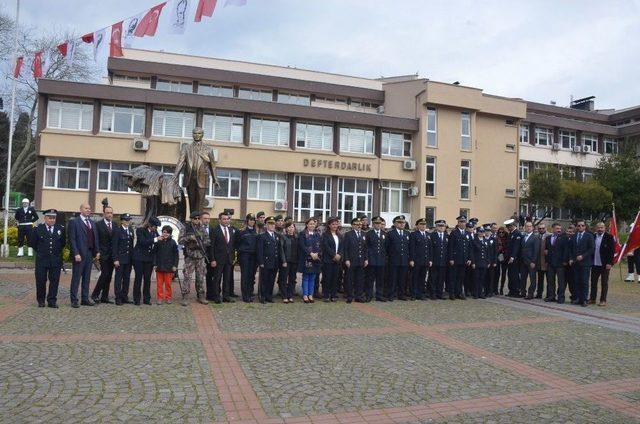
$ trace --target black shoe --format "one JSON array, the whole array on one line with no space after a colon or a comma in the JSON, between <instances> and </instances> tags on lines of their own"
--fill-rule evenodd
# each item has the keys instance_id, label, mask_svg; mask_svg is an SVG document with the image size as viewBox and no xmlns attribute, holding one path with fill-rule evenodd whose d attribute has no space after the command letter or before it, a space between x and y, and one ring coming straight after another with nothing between
<instances>
[{"instance_id":1,"label":"black shoe","mask_svg":"<svg viewBox=\"0 0 640 424\"><path fill-rule=\"evenodd\" d=\"M346 302L347 304L351 304L353 300L351 299L347 299Z\"/></svg>"},{"instance_id":2,"label":"black shoe","mask_svg":"<svg viewBox=\"0 0 640 424\"><path fill-rule=\"evenodd\" d=\"M222 301L226 303L235 303L235 300L229 297L224 297Z\"/></svg>"},{"instance_id":3,"label":"black shoe","mask_svg":"<svg viewBox=\"0 0 640 424\"><path fill-rule=\"evenodd\" d=\"M542 294L539 294L534 297L537 299L542 299Z\"/></svg>"},{"instance_id":4,"label":"black shoe","mask_svg":"<svg viewBox=\"0 0 640 424\"><path fill-rule=\"evenodd\" d=\"M403 301L407 301L407 298L403 297L398 297L398 300Z\"/></svg>"},{"instance_id":5,"label":"black shoe","mask_svg":"<svg viewBox=\"0 0 640 424\"><path fill-rule=\"evenodd\" d=\"M527 300L531 300L534 298L531 296L525 296L524 299Z\"/></svg>"},{"instance_id":6,"label":"black shoe","mask_svg":"<svg viewBox=\"0 0 640 424\"><path fill-rule=\"evenodd\" d=\"M78 303L79 302L72 302L71 305L72 308L78 308L80 307Z\"/></svg>"},{"instance_id":7,"label":"black shoe","mask_svg":"<svg viewBox=\"0 0 640 424\"><path fill-rule=\"evenodd\" d=\"M558 299L557 302L559 304L564 304L565 302L565 300L563 299Z\"/></svg>"},{"instance_id":8,"label":"black shoe","mask_svg":"<svg viewBox=\"0 0 640 424\"><path fill-rule=\"evenodd\" d=\"M52 303L48 304L49 309L50 308L54 308L57 309L60 307L55 303Z\"/></svg>"},{"instance_id":9,"label":"black shoe","mask_svg":"<svg viewBox=\"0 0 640 424\"><path fill-rule=\"evenodd\" d=\"M83 301L85 300L81 301L81 305L84 306L94 306L96 305L93 301L89 300Z\"/></svg>"},{"instance_id":10,"label":"black shoe","mask_svg":"<svg viewBox=\"0 0 640 424\"><path fill-rule=\"evenodd\" d=\"M101 298L100 303L110 304L113 304L114 302L108 299L102 299Z\"/></svg>"},{"instance_id":11,"label":"black shoe","mask_svg":"<svg viewBox=\"0 0 640 424\"><path fill-rule=\"evenodd\" d=\"M387 302L392 302L395 300L392 298L387 298Z\"/></svg>"},{"instance_id":12,"label":"black shoe","mask_svg":"<svg viewBox=\"0 0 640 424\"><path fill-rule=\"evenodd\" d=\"M466 300L466 296L464 295L460 295L462 296L458 296L458 299L462 300Z\"/></svg>"},{"instance_id":13,"label":"black shoe","mask_svg":"<svg viewBox=\"0 0 640 424\"><path fill-rule=\"evenodd\" d=\"M450 296L449 299L453 301L454 300L456 300L456 297L454 296Z\"/></svg>"},{"instance_id":14,"label":"black shoe","mask_svg":"<svg viewBox=\"0 0 640 424\"><path fill-rule=\"evenodd\" d=\"M134 305L136 306L140 306L141 304L141 302L139 301L134 301Z\"/></svg>"},{"instance_id":15,"label":"black shoe","mask_svg":"<svg viewBox=\"0 0 640 424\"><path fill-rule=\"evenodd\" d=\"M90 298L92 299L92 300L95 304L99 304L100 302L99 298L95 297Z\"/></svg>"},{"instance_id":16,"label":"black shoe","mask_svg":"<svg viewBox=\"0 0 640 424\"><path fill-rule=\"evenodd\" d=\"M151 305L151 301L144 301L143 303L146 305Z\"/></svg>"},{"instance_id":17,"label":"black shoe","mask_svg":"<svg viewBox=\"0 0 640 424\"><path fill-rule=\"evenodd\" d=\"M216 304L220 304L222 303L221 299L217 298L212 300L214 301L213 302Z\"/></svg>"},{"instance_id":18,"label":"black shoe","mask_svg":"<svg viewBox=\"0 0 640 424\"><path fill-rule=\"evenodd\" d=\"M585 307L589 306L588 305L588 302L586 301L584 301L580 303L580 306Z\"/></svg>"},{"instance_id":19,"label":"black shoe","mask_svg":"<svg viewBox=\"0 0 640 424\"><path fill-rule=\"evenodd\" d=\"M263 299L259 301L261 302L260 303L264 305L265 303L266 305L266 301Z\"/></svg>"},{"instance_id":20,"label":"black shoe","mask_svg":"<svg viewBox=\"0 0 640 424\"><path fill-rule=\"evenodd\" d=\"M120 306L124 305L123 304L123 302L119 300L116 300L115 303L115 305Z\"/></svg>"},{"instance_id":21,"label":"black shoe","mask_svg":"<svg viewBox=\"0 0 640 424\"><path fill-rule=\"evenodd\" d=\"M273 299L267 299L266 302L269 303L274 303ZM235 302L233 300L232 299L231 303ZM312 301L309 302L313 303Z\"/></svg>"},{"instance_id":22,"label":"black shoe","mask_svg":"<svg viewBox=\"0 0 640 424\"><path fill-rule=\"evenodd\" d=\"M364 303L364 300L361 298L355 298L355 302L358 303Z\"/></svg>"},{"instance_id":23,"label":"black shoe","mask_svg":"<svg viewBox=\"0 0 640 424\"><path fill-rule=\"evenodd\" d=\"M577 300L571 300L571 304L578 305L576 304L580 304L581 303Z\"/></svg>"},{"instance_id":24,"label":"black shoe","mask_svg":"<svg viewBox=\"0 0 640 424\"><path fill-rule=\"evenodd\" d=\"M123 299L121 302L124 304L131 304L132 302L128 299Z\"/></svg>"},{"instance_id":25,"label":"black shoe","mask_svg":"<svg viewBox=\"0 0 640 424\"><path fill-rule=\"evenodd\" d=\"M229 296L232 298L238 298L239 296L237 294L233 293Z\"/></svg>"},{"instance_id":26,"label":"black shoe","mask_svg":"<svg viewBox=\"0 0 640 424\"><path fill-rule=\"evenodd\" d=\"M375 300L378 302L385 302L388 301L384 298L380 297L378 299L378 296Z\"/></svg>"},{"instance_id":27,"label":"black shoe","mask_svg":"<svg viewBox=\"0 0 640 424\"><path fill-rule=\"evenodd\" d=\"M481 294L480 299L486 299L486 296L482 295Z\"/></svg>"},{"instance_id":28,"label":"black shoe","mask_svg":"<svg viewBox=\"0 0 640 424\"><path fill-rule=\"evenodd\" d=\"M325 303L330 303L330 299L326 298L324 298L323 301Z\"/></svg>"},{"instance_id":29,"label":"black shoe","mask_svg":"<svg viewBox=\"0 0 640 424\"><path fill-rule=\"evenodd\" d=\"M42 308L45 307L45 303L43 302L38 302L38 307Z\"/></svg>"},{"instance_id":30,"label":"black shoe","mask_svg":"<svg viewBox=\"0 0 640 424\"><path fill-rule=\"evenodd\" d=\"M332 297L331 300L331 302L338 302L339 300L340 299L336 297Z\"/></svg>"}]
</instances>

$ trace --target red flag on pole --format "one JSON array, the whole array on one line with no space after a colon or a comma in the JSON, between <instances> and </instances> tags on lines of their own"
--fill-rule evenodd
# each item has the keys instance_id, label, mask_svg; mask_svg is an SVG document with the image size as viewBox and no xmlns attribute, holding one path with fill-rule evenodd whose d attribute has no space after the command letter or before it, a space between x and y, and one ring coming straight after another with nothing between
<instances>
[{"instance_id":1,"label":"red flag on pole","mask_svg":"<svg viewBox=\"0 0 640 424\"><path fill-rule=\"evenodd\" d=\"M627 253L631 252L640 247L640 212L638 212L635 219L630 231L627 241L622 248L620 254L617 259L618 261L622 258L626 256Z\"/></svg>"},{"instance_id":2,"label":"red flag on pole","mask_svg":"<svg viewBox=\"0 0 640 424\"><path fill-rule=\"evenodd\" d=\"M215 9L218 0L199 0L195 15L194 22L200 22L203 16L211 17Z\"/></svg>"},{"instance_id":3,"label":"red flag on pole","mask_svg":"<svg viewBox=\"0 0 640 424\"><path fill-rule=\"evenodd\" d=\"M24 57L22 56L18 57L17 57L16 61L13 76L14 74L14 78L18 78L20 76L22 65L23 67Z\"/></svg>"},{"instance_id":4,"label":"red flag on pole","mask_svg":"<svg viewBox=\"0 0 640 424\"><path fill-rule=\"evenodd\" d=\"M166 4L166 1L151 8L143 17L137 26L135 30L134 35L138 37L142 37L146 35L153 37L157 29L159 19L161 12L163 8Z\"/></svg>"},{"instance_id":5,"label":"red flag on pole","mask_svg":"<svg viewBox=\"0 0 640 424\"><path fill-rule=\"evenodd\" d=\"M110 57L123 57L122 46L122 37L123 21L113 24L111 29L110 50Z\"/></svg>"},{"instance_id":6,"label":"red flag on pole","mask_svg":"<svg viewBox=\"0 0 640 424\"><path fill-rule=\"evenodd\" d=\"M41 78L43 74L42 66L43 56L44 51L35 52L32 66L33 70L33 74L34 78Z\"/></svg>"},{"instance_id":7,"label":"red flag on pole","mask_svg":"<svg viewBox=\"0 0 640 424\"><path fill-rule=\"evenodd\" d=\"M94 33L92 32L82 36L81 39L86 43L93 43L94 39Z\"/></svg>"},{"instance_id":8,"label":"red flag on pole","mask_svg":"<svg viewBox=\"0 0 640 424\"><path fill-rule=\"evenodd\" d=\"M614 264L619 262L620 258L619 256L621 252L622 248L619 242L616 214L615 213L615 205L612 210L612 216L610 224L610 233L613 237L614 241Z\"/></svg>"},{"instance_id":9,"label":"red flag on pole","mask_svg":"<svg viewBox=\"0 0 640 424\"><path fill-rule=\"evenodd\" d=\"M67 56L68 48L68 42L66 42L59 44L57 47L57 49L63 57L65 57Z\"/></svg>"}]
</instances>

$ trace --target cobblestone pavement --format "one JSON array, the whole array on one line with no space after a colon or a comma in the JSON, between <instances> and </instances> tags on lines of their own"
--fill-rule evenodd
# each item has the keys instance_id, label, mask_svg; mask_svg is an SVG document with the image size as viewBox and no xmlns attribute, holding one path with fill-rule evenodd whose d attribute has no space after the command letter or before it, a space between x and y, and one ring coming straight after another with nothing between
<instances>
[{"instance_id":1,"label":"cobblestone pavement","mask_svg":"<svg viewBox=\"0 0 640 424\"><path fill-rule=\"evenodd\" d=\"M133 422L334 423L640 423L640 285L611 282L608 308L581 308L565 305L559 313L539 303L494 302L477 300L350 304L247 304L199 305L126 306L104 305L71 309L68 303L69 274L61 276L60 309L36 308L33 271L0 270L0 422ZM623 322L626 330L600 324L608 321Z\"/></svg>"}]
</instances>

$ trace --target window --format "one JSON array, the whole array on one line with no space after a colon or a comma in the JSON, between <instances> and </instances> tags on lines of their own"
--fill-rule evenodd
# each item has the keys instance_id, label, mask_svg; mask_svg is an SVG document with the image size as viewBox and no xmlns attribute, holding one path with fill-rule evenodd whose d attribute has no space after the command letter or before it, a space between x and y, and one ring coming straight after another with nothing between
<instances>
[{"instance_id":1,"label":"window","mask_svg":"<svg viewBox=\"0 0 640 424\"><path fill-rule=\"evenodd\" d=\"M150 77L128 75L114 74L113 76L113 80L116 81L123 81L139 83L147 85L147 89L150 85Z\"/></svg>"},{"instance_id":2,"label":"window","mask_svg":"<svg viewBox=\"0 0 640 424\"><path fill-rule=\"evenodd\" d=\"M426 207L425 210L425 216L427 227L434 227L435 225L436 208L434 207Z\"/></svg>"},{"instance_id":3,"label":"window","mask_svg":"<svg viewBox=\"0 0 640 424\"><path fill-rule=\"evenodd\" d=\"M303 148L332 151L333 146L333 126L326 124L298 123L296 125L296 146L299 148Z\"/></svg>"},{"instance_id":4,"label":"window","mask_svg":"<svg viewBox=\"0 0 640 424\"><path fill-rule=\"evenodd\" d=\"M185 138L191 138L191 133L194 127L195 119L195 115L193 112L161 109L154 109L153 114L153 136L159 136Z\"/></svg>"},{"instance_id":5,"label":"window","mask_svg":"<svg viewBox=\"0 0 640 424\"><path fill-rule=\"evenodd\" d=\"M74 102L59 100L50 100L48 103L48 112L47 127L54 128L89 131L92 129L93 111L93 103L81 102Z\"/></svg>"},{"instance_id":6,"label":"window","mask_svg":"<svg viewBox=\"0 0 640 424\"><path fill-rule=\"evenodd\" d=\"M519 126L519 142L523 144L529 144L530 142L530 130L529 125L528 123L524 123Z\"/></svg>"},{"instance_id":7,"label":"window","mask_svg":"<svg viewBox=\"0 0 640 424\"><path fill-rule=\"evenodd\" d=\"M305 221L311 217L318 217L325 222L330 213L331 183L330 177L302 175L296 175L294 181L294 221Z\"/></svg>"},{"instance_id":8,"label":"window","mask_svg":"<svg viewBox=\"0 0 640 424\"><path fill-rule=\"evenodd\" d=\"M373 130L369 130L356 128L342 127L340 130L340 151L345 152L365 154L374 154L374 135Z\"/></svg>"},{"instance_id":9,"label":"window","mask_svg":"<svg viewBox=\"0 0 640 424\"><path fill-rule=\"evenodd\" d=\"M460 177L460 199L469 199L470 191L470 160L461 160Z\"/></svg>"},{"instance_id":10,"label":"window","mask_svg":"<svg viewBox=\"0 0 640 424\"><path fill-rule=\"evenodd\" d=\"M44 172L44 188L70 189L75 190L89 190L89 184L90 164L88 160L45 159Z\"/></svg>"},{"instance_id":11,"label":"window","mask_svg":"<svg viewBox=\"0 0 640 424\"><path fill-rule=\"evenodd\" d=\"M286 200L286 178L285 174L274 173L255 171L250 171L248 174L248 198L254 200Z\"/></svg>"},{"instance_id":12,"label":"window","mask_svg":"<svg viewBox=\"0 0 640 424\"><path fill-rule=\"evenodd\" d=\"M427 156L426 161L426 183L425 192L426 196L436 196L436 157Z\"/></svg>"},{"instance_id":13,"label":"window","mask_svg":"<svg viewBox=\"0 0 640 424\"><path fill-rule=\"evenodd\" d=\"M213 96L224 97L234 97L233 87L229 86L218 85L210 84L198 84L198 94Z\"/></svg>"},{"instance_id":14,"label":"window","mask_svg":"<svg viewBox=\"0 0 640 424\"><path fill-rule=\"evenodd\" d=\"M529 163L524 161L520 161L519 166L519 177L520 181L524 181L528 180L530 170Z\"/></svg>"},{"instance_id":15,"label":"window","mask_svg":"<svg viewBox=\"0 0 640 424\"><path fill-rule=\"evenodd\" d=\"M576 144L576 135L574 131L563 130L559 130L559 135L561 146L564 149L573 149L573 148Z\"/></svg>"},{"instance_id":16,"label":"window","mask_svg":"<svg viewBox=\"0 0 640 424\"><path fill-rule=\"evenodd\" d=\"M412 138L411 134L403 133L382 132L382 155L397 157L411 157L412 155L411 149L412 143Z\"/></svg>"},{"instance_id":17,"label":"window","mask_svg":"<svg viewBox=\"0 0 640 424\"><path fill-rule=\"evenodd\" d=\"M270 90L265 90L245 88L240 88L238 93L238 97L242 99L256 100L265 101L269 101L269 102L273 101L273 92Z\"/></svg>"},{"instance_id":18,"label":"window","mask_svg":"<svg viewBox=\"0 0 640 424\"><path fill-rule=\"evenodd\" d=\"M186 93L193 93L193 82L172 81L168 80L158 79L156 83L156 90Z\"/></svg>"},{"instance_id":19,"label":"window","mask_svg":"<svg viewBox=\"0 0 640 424\"><path fill-rule=\"evenodd\" d=\"M370 112L368 113L376 112L379 106L378 104L366 101L352 100L351 101L349 105L349 110L357 111L362 112Z\"/></svg>"},{"instance_id":20,"label":"window","mask_svg":"<svg viewBox=\"0 0 640 424\"><path fill-rule=\"evenodd\" d=\"M391 181L382 181L381 210L382 212L396 215L401 214L407 215L410 214L411 199L408 195L408 190L411 185L410 183Z\"/></svg>"},{"instance_id":21,"label":"window","mask_svg":"<svg viewBox=\"0 0 640 424\"><path fill-rule=\"evenodd\" d=\"M464 216L468 218L471 216L470 211L470 209L466 208L460 208L459 211L459 216Z\"/></svg>"},{"instance_id":22,"label":"window","mask_svg":"<svg viewBox=\"0 0 640 424\"><path fill-rule=\"evenodd\" d=\"M467 112L461 112L461 150L472 150L471 137L471 123L470 114Z\"/></svg>"},{"instance_id":23,"label":"window","mask_svg":"<svg viewBox=\"0 0 640 424\"><path fill-rule=\"evenodd\" d=\"M618 141L611 138L604 138L604 153L607 154L618 154Z\"/></svg>"},{"instance_id":24,"label":"window","mask_svg":"<svg viewBox=\"0 0 640 424\"><path fill-rule=\"evenodd\" d=\"M241 143L243 140L243 136L244 120L242 116L213 114L204 114L203 121L204 139L209 140Z\"/></svg>"},{"instance_id":25,"label":"window","mask_svg":"<svg viewBox=\"0 0 640 424\"><path fill-rule=\"evenodd\" d=\"M277 97L277 102L280 103L300 105L306 106L310 106L310 95L290 93L278 92Z\"/></svg>"},{"instance_id":26,"label":"window","mask_svg":"<svg viewBox=\"0 0 640 424\"><path fill-rule=\"evenodd\" d=\"M289 121L270 120L258 118L252 118L251 121L250 142L254 144L259 144L271 146L289 146Z\"/></svg>"},{"instance_id":27,"label":"window","mask_svg":"<svg viewBox=\"0 0 640 424\"><path fill-rule=\"evenodd\" d=\"M437 147L437 109L430 107L427 110L427 147Z\"/></svg>"},{"instance_id":28,"label":"window","mask_svg":"<svg viewBox=\"0 0 640 424\"><path fill-rule=\"evenodd\" d=\"M347 98L339 98L323 96L316 96L314 100L314 103L318 103L334 105L346 106L347 102Z\"/></svg>"},{"instance_id":29,"label":"window","mask_svg":"<svg viewBox=\"0 0 640 424\"><path fill-rule=\"evenodd\" d=\"M594 134L583 134L582 137L582 145L585 146L590 146L592 152L598 152L598 136Z\"/></svg>"},{"instance_id":30,"label":"window","mask_svg":"<svg viewBox=\"0 0 640 424\"><path fill-rule=\"evenodd\" d=\"M536 141L536 145L543 146L551 146L553 143L553 133L552 129L548 128L540 127L536 127L535 130Z\"/></svg>"},{"instance_id":31,"label":"window","mask_svg":"<svg viewBox=\"0 0 640 424\"><path fill-rule=\"evenodd\" d=\"M572 180L576 179L576 168L571 166L566 166L563 165L559 166L559 171L562 179L568 180Z\"/></svg>"},{"instance_id":32,"label":"window","mask_svg":"<svg viewBox=\"0 0 640 424\"><path fill-rule=\"evenodd\" d=\"M129 134L141 134L144 132L145 120L145 109L142 107L119 105L103 105L101 116L101 131L105 132L109 132Z\"/></svg>"},{"instance_id":33,"label":"window","mask_svg":"<svg viewBox=\"0 0 640 424\"><path fill-rule=\"evenodd\" d=\"M209 178L208 191L208 196L214 196L220 198L229 198L236 199L240 198L241 172L240 170L219 169L219 167L216 171L216 176L219 186L212 190L213 186L211 177Z\"/></svg>"},{"instance_id":34,"label":"window","mask_svg":"<svg viewBox=\"0 0 640 424\"><path fill-rule=\"evenodd\" d=\"M593 169L587 168L583 168L582 171L582 181L585 182L589 180L593 179L594 173Z\"/></svg>"},{"instance_id":35,"label":"window","mask_svg":"<svg viewBox=\"0 0 640 424\"><path fill-rule=\"evenodd\" d=\"M350 225L352 219L361 214L371 215L373 198L373 184L372 180L340 178L338 185L338 215L344 224Z\"/></svg>"},{"instance_id":36,"label":"window","mask_svg":"<svg viewBox=\"0 0 640 424\"><path fill-rule=\"evenodd\" d=\"M97 189L100 191L123 192L127 192L131 191L127 186L124 178L123 173L137 166L129 163L117 162L99 162L98 167L98 185Z\"/></svg>"}]
</instances>

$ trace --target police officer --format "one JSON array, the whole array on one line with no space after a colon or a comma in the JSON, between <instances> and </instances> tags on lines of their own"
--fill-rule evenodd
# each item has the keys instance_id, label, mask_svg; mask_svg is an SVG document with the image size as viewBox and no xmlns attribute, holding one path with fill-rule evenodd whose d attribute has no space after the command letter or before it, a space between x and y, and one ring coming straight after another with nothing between
<instances>
[{"instance_id":1,"label":"police officer","mask_svg":"<svg viewBox=\"0 0 640 424\"><path fill-rule=\"evenodd\" d=\"M405 219L404 215L400 215L393 218L394 228L389 230L387 236L387 250L389 261L389 279L390 283L388 300L392 301L395 296L400 300L407 300L405 296L407 275L409 262L409 232L404 230L405 224Z\"/></svg>"},{"instance_id":2,"label":"police officer","mask_svg":"<svg viewBox=\"0 0 640 424\"><path fill-rule=\"evenodd\" d=\"M517 228L516 220L512 218L505 221L504 224L509 232L509 245L508 247L509 257L507 261L508 273L508 292L507 296L512 297L520 297L520 289L519 260L522 235Z\"/></svg>"},{"instance_id":3,"label":"police officer","mask_svg":"<svg viewBox=\"0 0 640 424\"><path fill-rule=\"evenodd\" d=\"M365 269L368 265L368 252L365 234L361 230L361 222L359 218L353 218L351 222L352 230L347 232L344 237L344 262L346 269L347 275L345 287L345 292L347 299L347 303L351 303L354 300L362 304L365 300L363 296L364 288L364 279Z\"/></svg>"},{"instance_id":4,"label":"police officer","mask_svg":"<svg viewBox=\"0 0 640 424\"><path fill-rule=\"evenodd\" d=\"M160 236L157 229L161 224L158 218L152 217L148 220L148 224L144 227L136 229L136 243L134 249L133 258L135 274L133 292L134 305L140 305L141 301L147 305L151 305L150 286L154 260L154 245L164 236Z\"/></svg>"},{"instance_id":5,"label":"police officer","mask_svg":"<svg viewBox=\"0 0 640 424\"><path fill-rule=\"evenodd\" d=\"M28 256L33 256L33 248L29 246L31 232L35 223L39 218L35 208L30 205L29 199L25 198L22 201L22 206L16 210L14 217L18 225L18 251L17 256L20 257L24 255L24 243L26 242L28 249Z\"/></svg>"},{"instance_id":6,"label":"police officer","mask_svg":"<svg viewBox=\"0 0 640 424\"><path fill-rule=\"evenodd\" d=\"M489 251L489 246L484 234L485 230L483 227L478 227L478 234L473 238L471 246L472 246L471 252L473 275L473 280L472 295L474 299L485 298L484 291L483 293L487 270L490 266Z\"/></svg>"},{"instance_id":7,"label":"police officer","mask_svg":"<svg viewBox=\"0 0 640 424\"><path fill-rule=\"evenodd\" d=\"M130 227L131 216L127 213L120 215L120 226L113 229L112 236L112 252L111 256L114 262L115 273L114 284L115 304L119 306L125 303L131 303L128 298L131 270L133 262L133 257L134 237L132 229Z\"/></svg>"},{"instance_id":8,"label":"police officer","mask_svg":"<svg viewBox=\"0 0 640 424\"><path fill-rule=\"evenodd\" d=\"M491 297L496 293L497 287L494 283L494 279L493 274L497 273L498 253L498 249L496 236L493 233L493 224L487 224L483 226L484 228L484 236L488 246L488 256L489 266L485 277L484 288L484 293L486 297Z\"/></svg>"},{"instance_id":9,"label":"police officer","mask_svg":"<svg viewBox=\"0 0 640 424\"><path fill-rule=\"evenodd\" d=\"M191 221L187 223L179 238L179 244L184 246L183 254L184 258L183 279L181 282L182 306L188 306L187 297L190 292L191 282L195 273L195 285L198 302L202 304L209 304L205 297L205 288L207 252L210 245L210 239L207 237L200 220L200 212L195 211L190 214ZM221 303L220 298L216 298L215 303Z\"/></svg>"},{"instance_id":10,"label":"police officer","mask_svg":"<svg viewBox=\"0 0 640 424\"><path fill-rule=\"evenodd\" d=\"M374 283L375 285L375 301L386 302L386 298L384 296L385 270L387 258L386 243L386 234L384 230L383 222L380 216L372 217L373 228L366 233L366 237L369 263L366 269L365 286L365 292L370 300L374 294Z\"/></svg>"},{"instance_id":11,"label":"police officer","mask_svg":"<svg viewBox=\"0 0 640 424\"><path fill-rule=\"evenodd\" d=\"M416 230L410 234L409 253L409 265L412 269L412 298L419 300L426 300L425 283L427 271L432 264L432 259L431 240L429 235L426 230L426 221L423 217L416 221Z\"/></svg>"},{"instance_id":12,"label":"police officer","mask_svg":"<svg viewBox=\"0 0 640 424\"><path fill-rule=\"evenodd\" d=\"M64 227L60 225L55 224L57 213L56 209L49 209L44 212L44 223L39 225L30 233L30 237L28 241L29 249L34 249L36 253L35 266L36 295L39 308L45 306L45 296L49 308L58 308L57 301L57 296L60 273L62 265L62 252L66 242L66 237ZM46 293L46 285L47 279L49 282L49 294Z\"/></svg>"},{"instance_id":13,"label":"police officer","mask_svg":"<svg viewBox=\"0 0 640 424\"><path fill-rule=\"evenodd\" d=\"M260 270L260 301L262 304L269 303L273 303L272 295L277 271L280 267L286 267L287 265L283 252L281 240L275 232L275 219L272 215L265 219L265 231L257 237L257 260Z\"/></svg>"},{"instance_id":14,"label":"police officer","mask_svg":"<svg viewBox=\"0 0 640 424\"><path fill-rule=\"evenodd\" d=\"M447 284L447 278L448 252L449 235L446 232L446 220L438 220L435 222L436 226L436 231L431 234L432 264L430 271L433 287L432 299L443 299L443 288L446 283L448 290L451 285Z\"/></svg>"},{"instance_id":15,"label":"police officer","mask_svg":"<svg viewBox=\"0 0 640 424\"><path fill-rule=\"evenodd\" d=\"M469 234L466 230L467 220L466 216L461 215L457 217L457 227L452 230L449 238L448 249L448 253L451 275L449 287L449 296L451 300L459 299L464 300L466 299L463 289L463 285L465 280L466 268L471 265L471 238Z\"/></svg>"},{"instance_id":16,"label":"police officer","mask_svg":"<svg viewBox=\"0 0 640 424\"><path fill-rule=\"evenodd\" d=\"M252 302L255 283L256 264L257 235L256 230L256 217L251 213L246 215L245 220L245 228L238 232L237 241L237 248L239 255L239 259L241 278L241 290L242 300L247 303Z\"/></svg>"},{"instance_id":17,"label":"police officer","mask_svg":"<svg viewBox=\"0 0 640 424\"><path fill-rule=\"evenodd\" d=\"M285 299L284 295L285 291L286 284L288 276L288 270L284 267L280 266L278 270L278 275L276 280L278 285L278 294L281 298ZM280 214L275 216L275 231L276 235L280 238L281 245L284 245L284 239L283 241L284 233L284 227L285 221L284 216Z\"/></svg>"}]
</instances>

